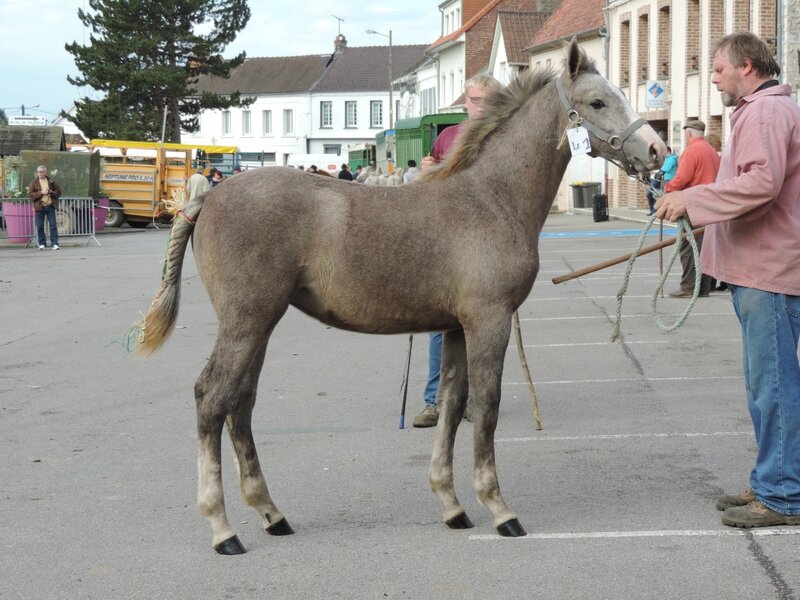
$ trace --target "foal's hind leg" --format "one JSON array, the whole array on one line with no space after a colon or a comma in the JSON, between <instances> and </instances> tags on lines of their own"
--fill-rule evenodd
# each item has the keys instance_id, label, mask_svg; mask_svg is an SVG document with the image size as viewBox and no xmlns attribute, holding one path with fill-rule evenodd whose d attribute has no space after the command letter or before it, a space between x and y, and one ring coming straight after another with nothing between
<instances>
[{"instance_id":1,"label":"foal's hind leg","mask_svg":"<svg viewBox=\"0 0 800 600\"><path fill-rule=\"evenodd\" d=\"M250 409L246 408L253 401L255 380L252 371L259 371L264 355L265 335L258 336L253 332L232 331L221 324L215 348L195 387L198 435L198 509L208 520L213 532L212 543L216 551L223 554L239 554L245 551L227 519L221 475L221 436L223 425L230 414L249 414ZM237 435L241 426L238 419L234 418ZM247 473L251 471L251 466L244 466Z\"/></svg>"},{"instance_id":2,"label":"foal's hind leg","mask_svg":"<svg viewBox=\"0 0 800 600\"><path fill-rule=\"evenodd\" d=\"M456 529L471 528L472 524L455 493L453 479L453 451L457 429L463 417L467 395L467 367L464 334L462 330L445 332L444 337L440 384L437 401L440 411L436 437L432 454L429 475L431 487L443 506L443 518L449 527Z\"/></svg>"},{"instance_id":3,"label":"foal's hind leg","mask_svg":"<svg viewBox=\"0 0 800 600\"><path fill-rule=\"evenodd\" d=\"M258 378L263 364L266 348L266 343L257 357L255 357L248 373L245 388L251 390L249 401L243 398L228 416L226 421L230 438L235 452L237 469L239 474L241 491L246 503L254 508L259 513L266 531L273 535L286 535L294 533L288 522L271 499L261 468L251 429L252 413L256 400Z\"/></svg>"},{"instance_id":4,"label":"foal's hind leg","mask_svg":"<svg viewBox=\"0 0 800 600\"><path fill-rule=\"evenodd\" d=\"M474 429L474 465L473 484L478 499L492 513L494 526L500 535L514 537L525 535L525 530L518 521L517 516L504 500L500 491L496 468L494 438L499 409L503 363L511 328L511 315L486 312L474 320L478 325L466 331L468 363L469 398L473 405Z\"/></svg>"}]
</instances>

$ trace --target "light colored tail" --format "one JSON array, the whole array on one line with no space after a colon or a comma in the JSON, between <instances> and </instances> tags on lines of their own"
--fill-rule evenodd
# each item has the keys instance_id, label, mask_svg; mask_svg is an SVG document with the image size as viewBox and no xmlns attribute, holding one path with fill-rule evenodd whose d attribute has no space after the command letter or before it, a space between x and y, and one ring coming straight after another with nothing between
<instances>
[{"instance_id":1,"label":"light colored tail","mask_svg":"<svg viewBox=\"0 0 800 600\"><path fill-rule=\"evenodd\" d=\"M175 216L167 249L161 285L146 315L132 326L132 333L136 334L136 352L144 356L148 356L160 348L167 339L174 326L178 312L180 297L180 279L185 252L197 218L201 212L204 196L201 196L189 204Z\"/></svg>"}]
</instances>

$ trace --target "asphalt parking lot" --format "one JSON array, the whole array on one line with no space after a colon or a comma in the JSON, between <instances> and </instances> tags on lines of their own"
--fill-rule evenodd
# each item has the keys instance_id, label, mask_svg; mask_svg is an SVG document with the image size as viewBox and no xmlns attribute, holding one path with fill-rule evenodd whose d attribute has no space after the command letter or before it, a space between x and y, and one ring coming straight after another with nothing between
<instances>
[{"instance_id":1,"label":"asphalt parking lot","mask_svg":"<svg viewBox=\"0 0 800 600\"><path fill-rule=\"evenodd\" d=\"M556 286L550 278L631 251L638 224L615 221L596 224L586 215L551 215L541 241L541 273L520 312L525 347L544 422L541 432L534 429L531 404L513 338L507 354L497 439L500 486L530 535L501 540L471 490L471 429L462 426L456 445L456 489L476 527L453 532L440 522L440 508L426 482L433 430L397 429L408 336L367 336L329 329L291 309L273 335L259 387L253 430L271 493L297 534L271 538L241 499L229 451L222 469L229 517L249 553L239 557L219 557L210 548L210 530L195 508L196 476L193 386L213 345L217 324L189 251L184 269L181 312L172 338L158 354L146 361L127 352L126 329L148 306L158 286L168 231L151 229L99 234L100 247L66 240L60 252L0 247L0 536L0 598L49 599L205 598L652 599L797 598L800 593L800 527L742 532L722 526L713 502L720 493L742 490L756 451L745 404L738 325L726 292L699 299L686 323L676 333L662 334L650 315L650 297L659 276L657 253L637 261L624 302L621 342L608 341L624 264ZM421 409L426 365L425 336L414 336L407 421ZM666 320L683 310L686 301L666 298L658 303ZM677 288L676 272L665 289Z\"/></svg>"}]
</instances>

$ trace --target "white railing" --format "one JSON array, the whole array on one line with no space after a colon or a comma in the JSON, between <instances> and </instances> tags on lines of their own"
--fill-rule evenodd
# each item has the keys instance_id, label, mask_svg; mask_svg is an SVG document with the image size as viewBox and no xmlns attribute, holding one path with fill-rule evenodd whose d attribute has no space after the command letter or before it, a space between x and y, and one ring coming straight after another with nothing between
<instances>
[{"instance_id":1,"label":"white railing","mask_svg":"<svg viewBox=\"0 0 800 600\"><path fill-rule=\"evenodd\" d=\"M95 200L88 197L61 197L56 214L57 226L59 238L66 237L87 237L86 246L93 241L99 246L101 245L96 238L96 218L105 219L105 209L96 206ZM0 239L15 243L36 244L36 236L35 215L31 201L26 201L22 203L14 203L2 202L3 218L0 224ZM45 229L49 232L49 225L45 221Z\"/></svg>"}]
</instances>

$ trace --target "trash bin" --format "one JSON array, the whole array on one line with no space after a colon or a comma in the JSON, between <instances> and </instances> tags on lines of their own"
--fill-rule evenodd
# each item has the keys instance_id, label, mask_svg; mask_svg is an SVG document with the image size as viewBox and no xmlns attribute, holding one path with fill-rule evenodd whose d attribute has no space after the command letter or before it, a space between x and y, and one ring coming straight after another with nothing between
<instances>
[{"instance_id":1,"label":"trash bin","mask_svg":"<svg viewBox=\"0 0 800 600\"><path fill-rule=\"evenodd\" d=\"M592 202L593 218L594 222L609 221L608 206L608 200L606 194L595 193L592 198Z\"/></svg>"},{"instance_id":2,"label":"trash bin","mask_svg":"<svg viewBox=\"0 0 800 600\"><path fill-rule=\"evenodd\" d=\"M592 208L594 195L601 193L601 183L595 182L584 182L581 189L583 197L583 208Z\"/></svg>"},{"instance_id":3,"label":"trash bin","mask_svg":"<svg viewBox=\"0 0 800 600\"><path fill-rule=\"evenodd\" d=\"M572 201L573 208L584 208L582 189L582 184L579 183L575 184L569 184L572 188Z\"/></svg>"},{"instance_id":4,"label":"trash bin","mask_svg":"<svg viewBox=\"0 0 800 600\"><path fill-rule=\"evenodd\" d=\"M573 208L592 208L593 195L601 192L601 183L595 182L578 182L570 184L573 189Z\"/></svg>"}]
</instances>

